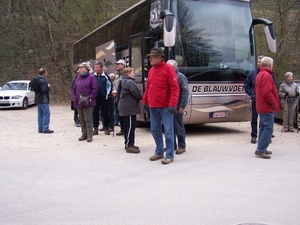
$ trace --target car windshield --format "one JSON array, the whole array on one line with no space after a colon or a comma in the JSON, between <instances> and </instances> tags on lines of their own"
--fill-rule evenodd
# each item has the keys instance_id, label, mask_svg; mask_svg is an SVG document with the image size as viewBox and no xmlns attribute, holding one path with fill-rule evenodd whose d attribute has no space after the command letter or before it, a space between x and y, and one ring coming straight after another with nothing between
<instances>
[{"instance_id":1,"label":"car windshield","mask_svg":"<svg viewBox=\"0 0 300 225\"><path fill-rule=\"evenodd\" d=\"M27 83L23 83L19 82L21 83L7 83L0 89L3 90L27 90Z\"/></svg>"}]
</instances>

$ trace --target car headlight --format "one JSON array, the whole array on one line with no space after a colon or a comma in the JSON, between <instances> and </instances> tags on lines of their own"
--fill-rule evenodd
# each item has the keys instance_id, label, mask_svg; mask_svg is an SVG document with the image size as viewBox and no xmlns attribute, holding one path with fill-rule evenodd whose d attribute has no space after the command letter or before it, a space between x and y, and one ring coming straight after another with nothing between
<instances>
[{"instance_id":1,"label":"car headlight","mask_svg":"<svg viewBox=\"0 0 300 225\"><path fill-rule=\"evenodd\" d=\"M19 99L23 97L20 95L15 95L17 96L12 96L11 99Z\"/></svg>"}]
</instances>

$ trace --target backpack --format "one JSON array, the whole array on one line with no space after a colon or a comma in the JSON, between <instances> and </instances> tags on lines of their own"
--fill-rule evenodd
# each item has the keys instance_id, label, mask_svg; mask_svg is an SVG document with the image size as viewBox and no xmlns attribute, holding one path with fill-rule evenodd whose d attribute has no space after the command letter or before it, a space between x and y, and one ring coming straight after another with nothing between
<instances>
[{"instance_id":1,"label":"backpack","mask_svg":"<svg viewBox=\"0 0 300 225\"><path fill-rule=\"evenodd\" d=\"M29 84L29 88L30 90L35 92L35 93L40 91L40 81L39 77L33 77L30 82Z\"/></svg>"}]
</instances>

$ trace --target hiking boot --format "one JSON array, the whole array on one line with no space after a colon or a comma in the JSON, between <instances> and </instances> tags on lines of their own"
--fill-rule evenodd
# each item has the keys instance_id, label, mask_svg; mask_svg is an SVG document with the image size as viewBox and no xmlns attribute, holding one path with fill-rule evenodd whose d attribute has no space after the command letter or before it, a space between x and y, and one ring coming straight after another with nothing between
<instances>
[{"instance_id":1,"label":"hiking boot","mask_svg":"<svg viewBox=\"0 0 300 225\"><path fill-rule=\"evenodd\" d=\"M149 158L151 162L152 161L155 161L161 159L165 158L164 157L164 155L154 155Z\"/></svg>"},{"instance_id":2,"label":"hiking boot","mask_svg":"<svg viewBox=\"0 0 300 225\"><path fill-rule=\"evenodd\" d=\"M272 154L272 151L270 151L266 150L266 154Z\"/></svg>"},{"instance_id":3,"label":"hiking boot","mask_svg":"<svg viewBox=\"0 0 300 225\"><path fill-rule=\"evenodd\" d=\"M256 140L257 138L256 137L252 137L251 139L251 143L254 144L258 141Z\"/></svg>"},{"instance_id":4,"label":"hiking boot","mask_svg":"<svg viewBox=\"0 0 300 225\"><path fill-rule=\"evenodd\" d=\"M92 137L88 137L87 140L87 142L92 142Z\"/></svg>"},{"instance_id":5,"label":"hiking boot","mask_svg":"<svg viewBox=\"0 0 300 225\"><path fill-rule=\"evenodd\" d=\"M138 149L134 147L136 146L130 146L126 148L126 152L129 153L138 153L141 151Z\"/></svg>"},{"instance_id":6,"label":"hiking boot","mask_svg":"<svg viewBox=\"0 0 300 225\"><path fill-rule=\"evenodd\" d=\"M86 136L82 136L77 140L82 141L87 140L87 137Z\"/></svg>"},{"instance_id":7,"label":"hiking boot","mask_svg":"<svg viewBox=\"0 0 300 225\"><path fill-rule=\"evenodd\" d=\"M271 157L271 156L265 153L257 151L255 151L255 155L261 158L270 159Z\"/></svg>"},{"instance_id":8,"label":"hiking boot","mask_svg":"<svg viewBox=\"0 0 300 225\"><path fill-rule=\"evenodd\" d=\"M179 148L176 152L177 155L183 154L186 150L185 148L180 148L182 149Z\"/></svg>"},{"instance_id":9,"label":"hiking boot","mask_svg":"<svg viewBox=\"0 0 300 225\"><path fill-rule=\"evenodd\" d=\"M98 129L98 127L94 127L93 134L94 135L98 135L99 134Z\"/></svg>"},{"instance_id":10,"label":"hiking boot","mask_svg":"<svg viewBox=\"0 0 300 225\"><path fill-rule=\"evenodd\" d=\"M121 131L115 134L118 136L123 136L124 135L123 131Z\"/></svg>"},{"instance_id":11,"label":"hiking boot","mask_svg":"<svg viewBox=\"0 0 300 225\"><path fill-rule=\"evenodd\" d=\"M168 164L174 161L173 160L173 159L168 158L164 158L161 162L163 163L161 164Z\"/></svg>"}]
</instances>

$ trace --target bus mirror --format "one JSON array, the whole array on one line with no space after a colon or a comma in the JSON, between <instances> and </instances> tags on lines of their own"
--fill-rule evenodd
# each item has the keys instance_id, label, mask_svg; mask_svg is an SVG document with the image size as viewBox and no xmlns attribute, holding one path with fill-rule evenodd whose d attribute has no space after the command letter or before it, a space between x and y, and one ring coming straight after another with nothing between
<instances>
[{"instance_id":1,"label":"bus mirror","mask_svg":"<svg viewBox=\"0 0 300 225\"><path fill-rule=\"evenodd\" d=\"M269 51L273 52L274 54L276 51L276 38L274 26L272 21L269 20L264 18L256 18L258 19L253 19L249 30L250 44L251 45L253 42L252 36L252 32L253 26L260 24L265 25L264 30L266 37L267 42ZM249 46L252 48L254 46Z\"/></svg>"},{"instance_id":2,"label":"bus mirror","mask_svg":"<svg viewBox=\"0 0 300 225\"><path fill-rule=\"evenodd\" d=\"M172 47L175 45L176 33L176 19L173 13L168 10L162 10L160 14L160 18L164 20L163 30L164 42L164 46L167 47Z\"/></svg>"},{"instance_id":3,"label":"bus mirror","mask_svg":"<svg viewBox=\"0 0 300 225\"><path fill-rule=\"evenodd\" d=\"M276 40L274 36L275 35L274 28L273 24L271 25L266 26L265 25L264 30L266 37L269 50L274 53L276 52Z\"/></svg>"}]
</instances>

